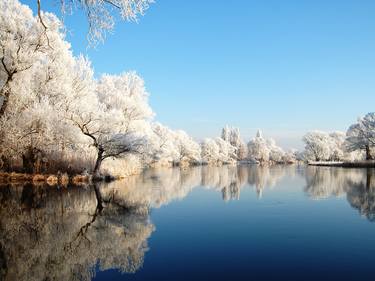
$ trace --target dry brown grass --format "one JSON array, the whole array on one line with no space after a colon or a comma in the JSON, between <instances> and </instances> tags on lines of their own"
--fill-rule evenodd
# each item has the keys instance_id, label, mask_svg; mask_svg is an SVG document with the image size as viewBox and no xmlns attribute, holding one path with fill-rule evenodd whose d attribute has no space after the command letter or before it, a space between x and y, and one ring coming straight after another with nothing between
<instances>
[{"instance_id":1,"label":"dry brown grass","mask_svg":"<svg viewBox=\"0 0 375 281\"><path fill-rule=\"evenodd\" d=\"M5 183L9 181L9 174L7 173L0 173L0 183Z\"/></svg>"},{"instance_id":2,"label":"dry brown grass","mask_svg":"<svg viewBox=\"0 0 375 281\"><path fill-rule=\"evenodd\" d=\"M77 175L72 178L72 183L75 185L79 185L87 183L90 181L90 176L88 175Z\"/></svg>"},{"instance_id":3,"label":"dry brown grass","mask_svg":"<svg viewBox=\"0 0 375 281\"><path fill-rule=\"evenodd\" d=\"M65 187L69 185L69 178L68 174L64 173L65 174L62 174L59 180L59 182L62 186L66 186Z\"/></svg>"},{"instance_id":4,"label":"dry brown grass","mask_svg":"<svg viewBox=\"0 0 375 281\"><path fill-rule=\"evenodd\" d=\"M0 184L4 185L5 184L10 184L28 182L32 181L33 175L24 174L20 173L14 173L16 172L8 173L0 172Z\"/></svg>"},{"instance_id":5,"label":"dry brown grass","mask_svg":"<svg viewBox=\"0 0 375 281\"><path fill-rule=\"evenodd\" d=\"M81 185L89 183L91 180L91 175L77 175L71 178L69 176L66 172L60 176L51 174L50 175L42 174L37 174L31 175L33 174L16 173L14 172L10 173L6 173L0 172L0 183L3 184L20 183L27 182L31 182L35 185L45 184L46 183L51 186L57 185L59 184L66 187L71 183L75 185Z\"/></svg>"},{"instance_id":6,"label":"dry brown grass","mask_svg":"<svg viewBox=\"0 0 375 281\"><path fill-rule=\"evenodd\" d=\"M47 177L46 181L48 185L53 186L58 184L58 177L54 175L51 175Z\"/></svg>"},{"instance_id":7,"label":"dry brown grass","mask_svg":"<svg viewBox=\"0 0 375 281\"><path fill-rule=\"evenodd\" d=\"M16 183L21 182L19 183L26 182L31 182L35 183L44 181L46 176L39 174L34 175L21 173L11 172L13 173L0 173L0 182L3 183Z\"/></svg>"},{"instance_id":8,"label":"dry brown grass","mask_svg":"<svg viewBox=\"0 0 375 281\"><path fill-rule=\"evenodd\" d=\"M35 182L39 182L44 181L46 180L46 176L41 174L36 174L32 176L32 181Z\"/></svg>"},{"instance_id":9,"label":"dry brown grass","mask_svg":"<svg viewBox=\"0 0 375 281\"><path fill-rule=\"evenodd\" d=\"M9 180L13 182L24 181L31 181L33 177L32 175L25 174L19 173L15 173L13 172L9 174Z\"/></svg>"}]
</instances>

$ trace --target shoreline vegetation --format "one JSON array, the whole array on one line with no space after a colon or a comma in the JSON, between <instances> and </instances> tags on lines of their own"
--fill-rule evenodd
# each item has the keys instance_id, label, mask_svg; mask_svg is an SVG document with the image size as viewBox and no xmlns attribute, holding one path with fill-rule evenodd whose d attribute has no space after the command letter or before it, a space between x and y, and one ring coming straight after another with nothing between
<instances>
[{"instance_id":1,"label":"shoreline vegetation","mask_svg":"<svg viewBox=\"0 0 375 281\"><path fill-rule=\"evenodd\" d=\"M307 165L312 166L332 167L354 168L375 168L375 160L365 160L363 161L358 161L348 162L342 161L334 162L324 161L318 162L312 161L307 163Z\"/></svg>"},{"instance_id":2,"label":"shoreline vegetation","mask_svg":"<svg viewBox=\"0 0 375 281\"><path fill-rule=\"evenodd\" d=\"M9 173L4 172L0 172L0 185L6 184L17 183L31 183L35 185L42 184L47 184L51 186L59 185L62 186L66 186L73 185L78 186L82 184L86 184L92 182L93 180L92 176L88 175L74 175L70 176L66 174L31 174L11 172Z\"/></svg>"}]
</instances>

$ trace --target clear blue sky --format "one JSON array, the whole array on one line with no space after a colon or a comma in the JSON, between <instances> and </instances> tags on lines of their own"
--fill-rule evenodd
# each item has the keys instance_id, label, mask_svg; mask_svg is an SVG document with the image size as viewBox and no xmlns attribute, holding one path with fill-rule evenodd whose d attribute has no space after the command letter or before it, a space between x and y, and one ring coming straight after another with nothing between
<instances>
[{"instance_id":1,"label":"clear blue sky","mask_svg":"<svg viewBox=\"0 0 375 281\"><path fill-rule=\"evenodd\" d=\"M182 128L197 139L219 135L222 126L228 124L240 127L243 136L247 139L254 135L257 128L262 128L265 135L273 137L284 147L303 147L299 139L307 130L345 130L359 116L375 110L375 0L325 0L263 1L235 0L231 1L197 0L157 0L140 20L138 24L118 22L112 35L108 35L106 42L93 49L88 49L86 38L87 25L83 13L79 11L66 18L65 22L70 33L67 39L71 42L75 54L83 53L89 55L98 76L102 73L118 73L128 70L136 70L145 80L150 96L150 102L157 115L155 119L175 129ZM41 0L45 10L58 11L57 7L49 4L60 1ZM37 0L22 0L28 4L35 9Z\"/></svg>"}]
</instances>

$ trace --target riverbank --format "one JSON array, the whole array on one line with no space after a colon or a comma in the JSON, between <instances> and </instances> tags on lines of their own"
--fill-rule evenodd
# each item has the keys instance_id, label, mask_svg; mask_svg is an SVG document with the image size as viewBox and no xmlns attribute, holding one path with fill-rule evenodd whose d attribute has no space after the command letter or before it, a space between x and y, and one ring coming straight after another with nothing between
<instances>
[{"instance_id":1,"label":"riverbank","mask_svg":"<svg viewBox=\"0 0 375 281\"><path fill-rule=\"evenodd\" d=\"M6 173L2 172L0 175L0 184L6 184L17 183L21 182L24 183L43 184L45 183L49 185L58 185L67 186L70 184L78 185L83 184L87 184L93 180L92 176L88 175L76 175L70 176L67 174L56 175L52 174L36 174L14 173L16 172Z\"/></svg>"},{"instance_id":2,"label":"riverbank","mask_svg":"<svg viewBox=\"0 0 375 281\"><path fill-rule=\"evenodd\" d=\"M354 168L375 168L375 160L370 160L368 161L364 161L344 162L328 162L324 161L314 162L308 162L308 165L311 166L316 166L331 167L335 167Z\"/></svg>"}]
</instances>

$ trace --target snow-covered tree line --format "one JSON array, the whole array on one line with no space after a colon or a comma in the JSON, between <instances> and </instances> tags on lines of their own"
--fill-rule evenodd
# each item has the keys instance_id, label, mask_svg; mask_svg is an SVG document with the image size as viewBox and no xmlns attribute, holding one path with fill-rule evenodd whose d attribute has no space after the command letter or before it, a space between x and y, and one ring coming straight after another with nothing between
<instances>
[{"instance_id":1,"label":"snow-covered tree line","mask_svg":"<svg viewBox=\"0 0 375 281\"><path fill-rule=\"evenodd\" d=\"M276 142L272 138L267 139L263 137L262 132L259 130L256 135L256 137L251 140L248 144L248 157L262 163L264 162L283 163L294 163L298 158L298 152L295 150L284 151L281 147L277 146Z\"/></svg>"},{"instance_id":2,"label":"snow-covered tree line","mask_svg":"<svg viewBox=\"0 0 375 281\"><path fill-rule=\"evenodd\" d=\"M338 132L328 133L320 131L313 131L306 134L303 138L305 144L304 159L308 161L344 161L367 160L373 160L373 150L375 146L375 113L368 113L367 115L357 120L358 121L349 127L346 133L342 132Z\"/></svg>"},{"instance_id":3,"label":"snow-covered tree line","mask_svg":"<svg viewBox=\"0 0 375 281\"><path fill-rule=\"evenodd\" d=\"M54 15L40 11L34 16L31 9L17 0L2 0L0 6L0 169L4 171L21 171L31 173L58 172L79 173L86 170L95 174L100 173L103 162L108 163L107 159L122 159L126 166L133 165L140 167L151 165L186 165L208 163L217 164L230 163L240 160L249 160L262 162L269 161L281 162L293 157L292 153L286 154L271 140L264 140L260 133L246 145L241 138L239 130L227 127L223 129L222 138L206 139L200 144L183 131L175 131L153 120L154 114L148 102L148 96L143 79L134 72L127 72L117 75L105 74L96 79L88 57L74 56L69 44L65 39L63 23Z\"/></svg>"},{"instance_id":4,"label":"snow-covered tree line","mask_svg":"<svg viewBox=\"0 0 375 281\"><path fill-rule=\"evenodd\" d=\"M270 138L268 139L263 137L262 133L259 129L256 136L246 144L241 137L239 129L227 126L222 129L221 138L211 139L205 139L202 144L202 161L205 163L231 163L239 161L254 163L294 163L296 160L296 151L293 150L285 152L282 148L278 146L274 140Z\"/></svg>"}]
</instances>

